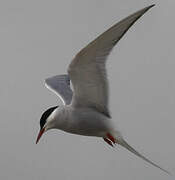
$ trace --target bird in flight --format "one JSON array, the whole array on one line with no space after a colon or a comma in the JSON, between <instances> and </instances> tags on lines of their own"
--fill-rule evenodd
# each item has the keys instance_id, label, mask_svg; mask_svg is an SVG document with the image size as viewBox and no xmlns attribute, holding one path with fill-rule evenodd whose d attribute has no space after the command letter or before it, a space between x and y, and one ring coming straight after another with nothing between
<instances>
[{"instance_id":1,"label":"bird in flight","mask_svg":"<svg viewBox=\"0 0 175 180\"><path fill-rule=\"evenodd\" d=\"M40 122L40 130L36 142L37 144L43 133L51 129L59 129L70 133L87 136L93 136L102 138L108 144L113 147L117 144L121 145L128 150L154 166L169 174L169 172L146 158L138 152L125 141L119 130L114 128L108 106L109 97L108 94L108 82L106 70L106 60L113 48L133 24L147 11L155 5L151 5L132 14L119 22L103 33L79 52L73 59L68 68L68 74L63 75L59 75L46 79L45 82L46 87L58 95L63 102L63 106L55 106L48 109L43 113ZM71 89L70 82L72 83L73 89Z\"/></svg>"}]
</instances>

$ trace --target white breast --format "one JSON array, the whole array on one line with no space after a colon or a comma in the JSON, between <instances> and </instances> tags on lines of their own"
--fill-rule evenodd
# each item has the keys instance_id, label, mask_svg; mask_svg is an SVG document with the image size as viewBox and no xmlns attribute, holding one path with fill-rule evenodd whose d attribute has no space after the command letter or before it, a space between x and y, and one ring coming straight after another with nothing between
<instances>
[{"instance_id":1,"label":"white breast","mask_svg":"<svg viewBox=\"0 0 175 180\"><path fill-rule=\"evenodd\" d=\"M111 121L108 117L101 113L90 108L74 108L70 106L65 106L57 110L54 115L57 117L57 124L56 128L70 133L83 135L88 136L94 136L103 137L108 131L112 129L112 125Z\"/></svg>"}]
</instances>

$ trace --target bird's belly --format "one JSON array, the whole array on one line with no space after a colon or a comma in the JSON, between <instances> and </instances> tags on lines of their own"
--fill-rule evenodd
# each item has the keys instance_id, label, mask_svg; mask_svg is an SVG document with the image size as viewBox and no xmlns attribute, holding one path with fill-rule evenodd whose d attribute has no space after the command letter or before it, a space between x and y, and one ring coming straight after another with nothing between
<instances>
[{"instance_id":1,"label":"bird's belly","mask_svg":"<svg viewBox=\"0 0 175 180\"><path fill-rule=\"evenodd\" d=\"M107 131L104 129L102 129L91 127L86 128L88 127L77 127L79 128L72 126L71 128L67 128L61 129L64 131L69 133L81 135L86 136L93 136L100 137L104 137Z\"/></svg>"},{"instance_id":2,"label":"bird's belly","mask_svg":"<svg viewBox=\"0 0 175 180\"><path fill-rule=\"evenodd\" d=\"M82 135L87 136L91 136L104 137L105 135L109 130L111 126L110 121L106 116L98 112L90 110L82 110L82 109L79 111L77 110L71 113L70 117L67 122L68 122L67 126L63 129L61 130L63 130L70 133Z\"/></svg>"}]
</instances>

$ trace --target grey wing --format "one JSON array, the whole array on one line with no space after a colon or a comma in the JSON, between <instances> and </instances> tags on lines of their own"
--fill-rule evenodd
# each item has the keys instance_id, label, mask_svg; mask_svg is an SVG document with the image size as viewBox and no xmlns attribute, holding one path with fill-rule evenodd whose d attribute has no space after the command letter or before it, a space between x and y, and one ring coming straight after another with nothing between
<instances>
[{"instance_id":1,"label":"grey wing","mask_svg":"<svg viewBox=\"0 0 175 180\"><path fill-rule=\"evenodd\" d=\"M73 86L74 92L72 102L72 106L81 106L79 107L85 106L94 108L108 116L109 116L108 103L108 84L105 64L108 56L113 48L116 44L127 31L134 23L138 19L148 10L155 5L150 6L140 10L124 19L119 22L98 37L78 53L73 60L69 66L68 71Z\"/></svg>"},{"instance_id":2,"label":"grey wing","mask_svg":"<svg viewBox=\"0 0 175 180\"><path fill-rule=\"evenodd\" d=\"M67 105L71 103L73 93L70 87L70 79L68 75L57 75L46 79L45 82L45 84L47 88L57 94L62 101L64 105Z\"/></svg>"}]
</instances>

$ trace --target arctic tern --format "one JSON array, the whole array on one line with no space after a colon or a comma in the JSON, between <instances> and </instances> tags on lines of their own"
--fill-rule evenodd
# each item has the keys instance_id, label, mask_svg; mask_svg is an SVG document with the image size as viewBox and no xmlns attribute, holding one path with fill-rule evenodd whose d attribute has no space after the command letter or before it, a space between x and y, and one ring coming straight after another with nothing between
<instances>
[{"instance_id":1,"label":"arctic tern","mask_svg":"<svg viewBox=\"0 0 175 180\"><path fill-rule=\"evenodd\" d=\"M36 142L37 144L43 133L51 129L59 129L70 133L87 136L93 136L103 138L106 143L113 147L117 144L121 145L128 150L154 166L169 174L169 172L146 158L138 152L126 142L118 129L115 129L111 120L111 116L108 107L108 82L106 70L106 60L113 48L133 24L147 11L155 5L151 5L136 12L127 17L116 24L102 34L80 51L73 59L68 68L68 74L63 75L59 75L46 79L45 83L48 88L59 96L63 103L61 107L55 106L50 108L44 112L40 120L40 130ZM73 91L71 90L70 82L72 83Z\"/></svg>"}]
</instances>

